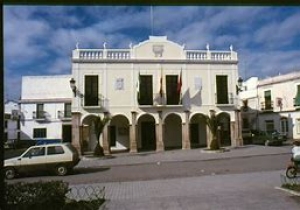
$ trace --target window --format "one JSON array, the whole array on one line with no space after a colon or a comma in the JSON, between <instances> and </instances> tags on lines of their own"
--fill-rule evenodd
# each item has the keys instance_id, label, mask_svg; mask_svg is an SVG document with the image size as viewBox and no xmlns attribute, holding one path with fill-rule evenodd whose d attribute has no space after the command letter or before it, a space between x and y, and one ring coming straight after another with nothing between
<instances>
[{"instance_id":1,"label":"window","mask_svg":"<svg viewBox=\"0 0 300 210\"><path fill-rule=\"evenodd\" d=\"M67 118L71 118L71 103L65 103L64 106L64 117Z\"/></svg>"},{"instance_id":2,"label":"window","mask_svg":"<svg viewBox=\"0 0 300 210\"><path fill-rule=\"evenodd\" d=\"M227 76L223 76L217 75L216 78L216 89L217 93L216 94L217 100L217 104L227 104L229 103L228 96L228 85Z\"/></svg>"},{"instance_id":3,"label":"window","mask_svg":"<svg viewBox=\"0 0 300 210\"><path fill-rule=\"evenodd\" d=\"M178 105L180 102L180 93L177 89L178 81L178 77L177 75L173 76L167 75L166 78L166 85L167 101L167 105Z\"/></svg>"},{"instance_id":4,"label":"window","mask_svg":"<svg viewBox=\"0 0 300 210\"><path fill-rule=\"evenodd\" d=\"M298 119L296 119L296 130L297 134L300 134L300 118Z\"/></svg>"},{"instance_id":5,"label":"window","mask_svg":"<svg viewBox=\"0 0 300 210\"><path fill-rule=\"evenodd\" d=\"M152 76L146 75L142 76L141 74L140 78L139 93L138 101L140 105L152 105L153 103L153 87Z\"/></svg>"},{"instance_id":6,"label":"window","mask_svg":"<svg viewBox=\"0 0 300 210\"><path fill-rule=\"evenodd\" d=\"M38 148L33 148L28 151L24 156L25 157L40 156L46 155L45 154L45 148L43 147L36 147Z\"/></svg>"},{"instance_id":7,"label":"window","mask_svg":"<svg viewBox=\"0 0 300 210\"><path fill-rule=\"evenodd\" d=\"M85 76L85 87L84 102L85 106L97 106L99 105L98 90L98 76Z\"/></svg>"},{"instance_id":8,"label":"window","mask_svg":"<svg viewBox=\"0 0 300 210\"><path fill-rule=\"evenodd\" d=\"M300 106L300 85L297 85L297 91L296 95L294 99L294 106Z\"/></svg>"},{"instance_id":9,"label":"window","mask_svg":"<svg viewBox=\"0 0 300 210\"><path fill-rule=\"evenodd\" d=\"M274 132L274 121L272 120L266 120L265 123L266 128L266 132L271 134L272 133Z\"/></svg>"},{"instance_id":10,"label":"window","mask_svg":"<svg viewBox=\"0 0 300 210\"><path fill-rule=\"evenodd\" d=\"M49 149L48 150L47 154L49 155L60 154L64 154L64 151L62 147L60 146L51 146L47 148Z\"/></svg>"},{"instance_id":11,"label":"window","mask_svg":"<svg viewBox=\"0 0 300 210\"><path fill-rule=\"evenodd\" d=\"M33 131L33 138L46 138L47 134L47 132L46 128L35 128Z\"/></svg>"},{"instance_id":12,"label":"window","mask_svg":"<svg viewBox=\"0 0 300 210\"><path fill-rule=\"evenodd\" d=\"M288 133L288 119L286 118L282 118L280 121L281 128L281 132L284 133Z\"/></svg>"},{"instance_id":13,"label":"window","mask_svg":"<svg viewBox=\"0 0 300 210\"><path fill-rule=\"evenodd\" d=\"M37 104L36 107L36 118L39 119L44 118L45 117L44 112L44 104Z\"/></svg>"},{"instance_id":14,"label":"window","mask_svg":"<svg viewBox=\"0 0 300 210\"><path fill-rule=\"evenodd\" d=\"M274 108L272 107L271 94L271 90L267 91L264 92L265 104L265 109L267 109L268 110Z\"/></svg>"}]
</instances>

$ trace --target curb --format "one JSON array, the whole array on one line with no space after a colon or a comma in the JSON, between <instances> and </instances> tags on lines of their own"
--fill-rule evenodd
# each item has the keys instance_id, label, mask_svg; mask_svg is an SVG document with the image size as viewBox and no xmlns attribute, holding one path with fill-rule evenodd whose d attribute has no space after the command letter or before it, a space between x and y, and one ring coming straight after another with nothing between
<instances>
[{"instance_id":1,"label":"curb","mask_svg":"<svg viewBox=\"0 0 300 210\"><path fill-rule=\"evenodd\" d=\"M280 187L276 187L274 188L288 193L295 196L299 196L300 198L300 192L295 191Z\"/></svg>"}]
</instances>

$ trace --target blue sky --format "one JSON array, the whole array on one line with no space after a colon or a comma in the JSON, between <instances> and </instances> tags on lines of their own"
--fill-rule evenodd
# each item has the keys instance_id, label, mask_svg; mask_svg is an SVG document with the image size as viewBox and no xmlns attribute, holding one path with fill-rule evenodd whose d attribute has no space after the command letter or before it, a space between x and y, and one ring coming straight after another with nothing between
<instances>
[{"instance_id":1,"label":"blue sky","mask_svg":"<svg viewBox=\"0 0 300 210\"><path fill-rule=\"evenodd\" d=\"M21 76L71 74L71 65L70 56L78 41L80 48L103 48L103 43L107 41L107 48L128 48L130 43L136 44L147 39L151 33L150 6L7 6L3 6L4 62L4 90L6 99L19 99L21 92ZM246 79L253 76L263 78L300 70L300 7L267 7L257 6L253 7L179 6L153 6L153 35L165 35L170 40L185 45L187 49L204 49L208 42L211 50L229 50L229 46L233 45L234 50L238 52L239 60L239 74Z\"/></svg>"}]
</instances>

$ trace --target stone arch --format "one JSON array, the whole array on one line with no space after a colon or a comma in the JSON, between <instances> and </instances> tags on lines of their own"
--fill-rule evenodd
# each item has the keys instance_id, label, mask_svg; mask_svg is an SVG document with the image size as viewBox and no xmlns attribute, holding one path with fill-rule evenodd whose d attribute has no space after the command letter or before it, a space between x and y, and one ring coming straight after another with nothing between
<instances>
[{"instance_id":1,"label":"stone arch","mask_svg":"<svg viewBox=\"0 0 300 210\"><path fill-rule=\"evenodd\" d=\"M217 115L218 126L219 124L220 128L220 142L221 146L231 146L231 141L230 118L230 114L225 112L222 112Z\"/></svg>"},{"instance_id":2,"label":"stone arch","mask_svg":"<svg viewBox=\"0 0 300 210\"><path fill-rule=\"evenodd\" d=\"M163 137L164 145L166 149L178 148L182 148L182 120L181 116L175 113L171 113L164 117L164 130Z\"/></svg>"},{"instance_id":3,"label":"stone arch","mask_svg":"<svg viewBox=\"0 0 300 210\"><path fill-rule=\"evenodd\" d=\"M111 149L111 151L119 151L121 150L128 151L130 146L129 129L130 131L129 126L130 121L129 120L126 116L121 114L117 114L117 115L112 116L108 128L108 133L109 145Z\"/></svg>"},{"instance_id":4,"label":"stone arch","mask_svg":"<svg viewBox=\"0 0 300 210\"><path fill-rule=\"evenodd\" d=\"M183 116L178 113L174 112L172 112L165 114L162 118L163 123L164 123L166 118L168 118L169 115L175 115L180 118L181 122L185 122L185 120L181 117Z\"/></svg>"},{"instance_id":5,"label":"stone arch","mask_svg":"<svg viewBox=\"0 0 300 210\"><path fill-rule=\"evenodd\" d=\"M147 151L152 150L156 150L156 122L155 117L150 114L146 113L139 116L137 122L137 146L139 150Z\"/></svg>"},{"instance_id":6,"label":"stone arch","mask_svg":"<svg viewBox=\"0 0 300 210\"><path fill-rule=\"evenodd\" d=\"M205 120L206 115L202 113L195 113L190 119L190 124L189 126L191 146L192 148L203 147L207 147L208 140L209 134L207 133L207 129L206 118Z\"/></svg>"}]
</instances>

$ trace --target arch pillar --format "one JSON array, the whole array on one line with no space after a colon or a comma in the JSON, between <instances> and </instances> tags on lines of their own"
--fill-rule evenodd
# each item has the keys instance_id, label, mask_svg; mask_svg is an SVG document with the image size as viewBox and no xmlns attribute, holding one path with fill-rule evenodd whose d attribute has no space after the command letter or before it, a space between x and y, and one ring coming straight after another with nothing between
<instances>
[{"instance_id":1,"label":"arch pillar","mask_svg":"<svg viewBox=\"0 0 300 210\"><path fill-rule=\"evenodd\" d=\"M84 154L83 153L81 145L81 130L80 121L81 113L79 112L73 112L72 115L72 142L71 140L72 145L76 148L80 155Z\"/></svg>"},{"instance_id":2,"label":"arch pillar","mask_svg":"<svg viewBox=\"0 0 300 210\"><path fill-rule=\"evenodd\" d=\"M189 110L186 110L185 113L185 123L182 123L182 149L191 149L190 135L189 130L189 117L190 113Z\"/></svg>"},{"instance_id":3,"label":"arch pillar","mask_svg":"<svg viewBox=\"0 0 300 210\"><path fill-rule=\"evenodd\" d=\"M236 146L243 146L242 129L242 122L241 111L238 109L236 109L235 112L235 120L236 118L235 125L235 137L236 135L235 141L233 145Z\"/></svg>"},{"instance_id":4,"label":"arch pillar","mask_svg":"<svg viewBox=\"0 0 300 210\"><path fill-rule=\"evenodd\" d=\"M130 126L130 153L137 153L137 140L136 136L137 138L136 131L136 114L138 114L134 111L130 112L132 113L132 124Z\"/></svg>"},{"instance_id":5,"label":"arch pillar","mask_svg":"<svg viewBox=\"0 0 300 210\"><path fill-rule=\"evenodd\" d=\"M103 130L102 136L103 140L103 150L105 155L107 155L111 154L110 146L109 142L108 133L108 126L106 125Z\"/></svg>"},{"instance_id":6,"label":"arch pillar","mask_svg":"<svg viewBox=\"0 0 300 210\"><path fill-rule=\"evenodd\" d=\"M108 133L108 128L109 128L108 124L106 124L103 129L102 135L103 141L103 151L105 155L107 155L111 154L110 141ZM109 113L107 112L104 113L105 117L108 117Z\"/></svg>"},{"instance_id":7,"label":"arch pillar","mask_svg":"<svg viewBox=\"0 0 300 210\"><path fill-rule=\"evenodd\" d=\"M207 148L210 149L210 146L212 138L212 134L210 129L208 125L206 125L207 140Z\"/></svg>"},{"instance_id":8,"label":"arch pillar","mask_svg":"<svg viewBox=\"0 0 300 210\"><path fill-rule=\"evenodd\" d=\"M163 133L163 129L162 116L162 111L158 111L159 118L159 122L156 126L156 150L157 152L164 151Z\"/></svg>"}]
</instances>

